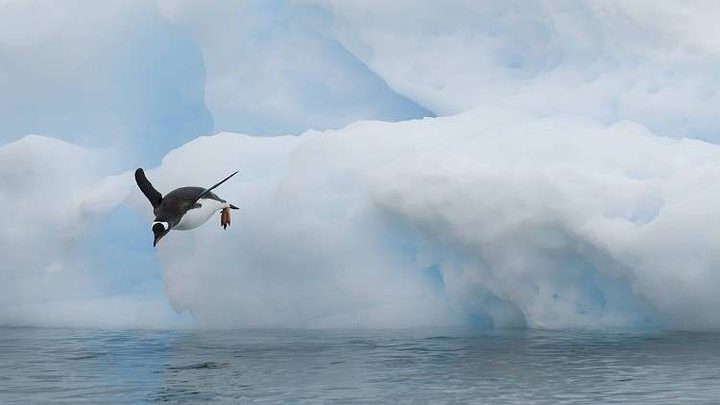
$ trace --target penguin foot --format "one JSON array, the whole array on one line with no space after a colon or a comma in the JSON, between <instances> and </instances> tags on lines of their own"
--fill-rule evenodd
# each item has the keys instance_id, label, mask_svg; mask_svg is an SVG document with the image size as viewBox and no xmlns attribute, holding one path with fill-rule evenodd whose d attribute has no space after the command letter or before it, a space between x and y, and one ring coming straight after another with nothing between
<instances>
[{"instance_id":1,"label":"penguin foot","mask_svg":"<svg viewBox=\"0 0 720 405\"><path fill-rule=\"evenodd\" d=\"M230 209L228 208L224 208L223 210L222 208L220 219L221 219L220 223L223 229L225 229L229 226L231 222L230 215Z\"/></svg>"}]
</instances>

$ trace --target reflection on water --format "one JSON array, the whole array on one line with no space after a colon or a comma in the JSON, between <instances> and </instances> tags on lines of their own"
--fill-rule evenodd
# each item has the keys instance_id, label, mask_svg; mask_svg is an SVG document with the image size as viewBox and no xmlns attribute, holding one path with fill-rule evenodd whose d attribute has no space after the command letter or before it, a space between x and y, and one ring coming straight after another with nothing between
<instances>
[{"instance_id":1,"label":"reflection on water","mask_svg":"<svg viewBox=\"0 0 720 405\"><path fill-rule=\"evenodd\" d=\"M271 402L397 402L578 403L618 402L639 403L715 402L720 396L720 334L680 333L631 334L625 333L525 331L474 332L459 330L242 330L214 332L186 331L103 331L60 329L0 328L0 402L99 401L132 402L173 401L224 401L261 400Z\"/></svg>"}]
</instances>

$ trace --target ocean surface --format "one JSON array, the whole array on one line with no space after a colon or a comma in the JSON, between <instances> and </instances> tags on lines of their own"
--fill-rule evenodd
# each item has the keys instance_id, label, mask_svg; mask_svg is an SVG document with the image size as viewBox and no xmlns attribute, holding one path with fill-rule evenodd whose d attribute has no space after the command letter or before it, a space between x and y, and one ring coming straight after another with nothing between
<instances>
[{"instance_id":1,"label":"ocean surface","mask_svg":"<svg viewBox=\"0 0 720 405\"><path fill-rule=\"evenodd\" d=\"M0 328L0 403L97 402L137 403L161 402L368 403L480 403L503 404L624 403L720 403L720 334L686 333L619 333L507 330L488 332L445 329L388 330L291 330L173 331L119 331L25 328Z\"/></svg>"}]
</instances>

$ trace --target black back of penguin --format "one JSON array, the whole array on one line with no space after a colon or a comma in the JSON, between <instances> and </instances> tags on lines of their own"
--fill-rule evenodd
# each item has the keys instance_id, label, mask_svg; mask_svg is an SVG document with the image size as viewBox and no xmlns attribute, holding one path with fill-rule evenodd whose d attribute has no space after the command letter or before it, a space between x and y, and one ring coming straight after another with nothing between
<instances>
[{"instance_id":1,"label":"black back of penguin","mask_svg":"<svg viewBox=\"0 0 720 405\"><path fill-rule=\"evenodd\" d=\"M211 192L207 192L201 199L196 201L197 196L206 190L201 187L182 187L172 191L163 197L160 204L154 211L156 217L155 221L162 221L170 223L171 227L177 225L185 213L194 208L198 208L204 199L210 199L222 202L227 202Z\"/></svg>"}]
</instances>

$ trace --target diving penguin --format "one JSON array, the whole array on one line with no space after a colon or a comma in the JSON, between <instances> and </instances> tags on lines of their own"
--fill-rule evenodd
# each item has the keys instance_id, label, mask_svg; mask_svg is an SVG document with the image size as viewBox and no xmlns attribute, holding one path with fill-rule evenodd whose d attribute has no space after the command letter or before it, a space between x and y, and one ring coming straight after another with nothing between
<instances>
[{"instance_id":1,"label":"diving penguin","mask_svg":"<svg viewBox=\"0 0 720 405\"><path fill-rule=\"evenodd\" d=\"M221 225L225 230L230 223L230 210L239 208L219 197L211 191L235 175L237 171L228 176L221 181L209 188L195 187L182 187L174 190L164 196L154 188L147 178L142 168L138 168L135 172L135 179L140 189L152 204L155 217L151 227L154 235L153 246L172 229L181 230L187 230L195 228L203 224L217 211L221 211Z\"/></svg>"}]
</instances>

